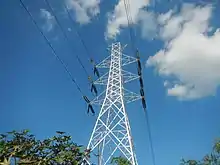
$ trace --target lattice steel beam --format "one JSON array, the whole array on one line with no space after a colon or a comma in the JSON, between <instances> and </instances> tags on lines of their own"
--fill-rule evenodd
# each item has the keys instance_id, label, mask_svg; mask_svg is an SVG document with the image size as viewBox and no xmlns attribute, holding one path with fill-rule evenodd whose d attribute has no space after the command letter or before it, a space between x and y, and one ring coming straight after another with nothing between
<instances>
[{"instance_id":1,"label":"lattice steel beam","mask_svg":"<svg viewBox=\"0 0 220 165\"><path fill-rule=\"evenodd\" d=\"M97 80L94 84L107 85L106 90L91 102L91 104L100 104L101 108L90 139L87 148L96 153L100 150L99 157L100 157L99 161L100 165L105 165L109 163L113 157L118 156L123 156L129 160L132 165L138 165L134 151L130 127L127 114L125 108L125 104L136 100L141 99L140 95L134 93L124 88L123 84L139 78L140 77L129 72L122 70L122 66L130 64L137 61L137 59L126 55L122 54L122 49L121 45L118 41L117 43L112 44L111 51L111 55L107 58L97 65L97 68L109 68L109 72L104 75ZM91 164L89 158L85 158L86 162L90 165Z\"/></svg>"}]
</instances>

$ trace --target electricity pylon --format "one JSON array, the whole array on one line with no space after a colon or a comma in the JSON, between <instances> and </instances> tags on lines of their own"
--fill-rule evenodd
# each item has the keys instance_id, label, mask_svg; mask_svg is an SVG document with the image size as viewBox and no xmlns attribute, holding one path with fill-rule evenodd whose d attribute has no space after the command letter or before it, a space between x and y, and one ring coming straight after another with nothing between
<instances>
[{"instance_id":1,"label":"electricity pylon","mask_svg":"<svg viewBox=\"0 0 220 165\"><path fill-rule=\"evenodd\" d=\"M137 60L136 58L128 56L122 53L123 49L124 49L119 42L112 44L111 49L111 55L104 60L95 67L100 68L108 68L109 72L105 74L95 81L94 84L107 85L106 90L93 100L90 104L97 104L102 106L97 119L90 139L88 144L87 149L91 151L91 155L95 154L98 158L98 165L105 165L110 163L112 158L121 156L129 160L132 165L138 165L135 154L132 139L131 130L128 118L125 107L125 104L141 99L141 96L130 91L124 88L124 84L139 78L139 76L124 70L121 70L123 66L136 62ZM87 164L91 164L89 158L86 159Z\"/></svg>"}]
</instances>

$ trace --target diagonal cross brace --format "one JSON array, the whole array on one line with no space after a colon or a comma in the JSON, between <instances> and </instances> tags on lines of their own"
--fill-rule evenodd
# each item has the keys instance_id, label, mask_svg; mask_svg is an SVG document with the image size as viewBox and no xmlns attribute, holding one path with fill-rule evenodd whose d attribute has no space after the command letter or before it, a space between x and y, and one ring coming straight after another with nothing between
<instances>
[{"instance_id":1,"label":"diagonal cross brace","mask_svg":"<svg viewBox=\"0 0 220 165\"><path fill-rule=\"evenodd\" d=\"M124 103L129 103L133 102L142 98L141 96L124 88L123 89L124 93L123 94L124 99ZM103 104L105 98L106 90L104 91L98 96L93 100L92 100L90 104L101 105ZM110 105L110 102L109 103Z\"/></svg>"},{"instance_id":2,"label":"diagonal cross brace","mask_svg":"<svg viewBox=\"0 0 220 165\"><path fill-rule=\"evenodd\" d=\"M123 54L122 55L122 66L124 66L128 65L137 61L137 59L133 57ZM108 57L103 60L103 61L96 65L97 68L110 68L111 62L111 56L108 56Z\"/></svg>"},{"instance_id":3,"label":"diagonal cross brace","mask_svg":"<svg viewBox=\"0 0 220 165\"><path fill-rule=\"evenodd\" d=\"M122 79L123 83L127 83L134 80L138 79L140 76L137 75L127 71L123 70L122 71ZM105 74L95 81L94 84L99 85L107 85L108 81L108 73L105 73Z\"/></svg>"}]
</instances>

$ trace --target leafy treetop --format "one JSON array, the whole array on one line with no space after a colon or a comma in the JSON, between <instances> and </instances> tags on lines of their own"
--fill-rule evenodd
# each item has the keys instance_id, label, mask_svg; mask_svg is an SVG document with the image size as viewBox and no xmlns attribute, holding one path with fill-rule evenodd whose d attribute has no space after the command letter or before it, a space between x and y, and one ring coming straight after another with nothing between
<instances>
[{"instance_id":1,"label":"leafy treetop","mask_svg":"<svg viewBox=\"0 0 220 165\"><path fill-rule=\"evenodd\" d=\"M218 139L215 143L213 147L213 151L210 155L206 155L201 161L193 160L184 160L184 158L181 162L181 165L220 165L220 139Z\"/></svg>"},{"instance_id":2,"label":"leafy treetop","mask_svg":"<svg viewBox=\"0 0 220 165\"><path fill-rule=\"evenodd\" d=\"M47 139L43 140L36 140L35 136L29 133L29 130L24 130L19 132L15 131L9 132L5 134L0 134L0 165L10 165L10 163L17 164L28 165L26 164L37 165L76 165L81 164L85 157L89 157L89 150L83 150L82 146L76 144L71 141L71 136L67 136L64 132L57 131L57 135Z\"/></svg>"}]
</instances>

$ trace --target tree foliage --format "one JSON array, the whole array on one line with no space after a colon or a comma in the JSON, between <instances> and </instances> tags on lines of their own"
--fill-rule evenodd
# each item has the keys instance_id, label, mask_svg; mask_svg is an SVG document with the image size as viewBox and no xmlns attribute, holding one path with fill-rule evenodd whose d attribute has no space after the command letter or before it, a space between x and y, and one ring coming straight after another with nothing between
<instances>
[{"instance_id":1,"label":"tree foliage","mask_svg":"<svg viewBox=\"0 0 220 165\"><path fill-rule=\"evenodd\" d=\"M33 134L30 134L28 130L24 130L19 132L14 131L3 134L0 135L0 165L10 165L11 163L21 165L60 165L76 165L81 164L84 158L89 156L89 150L83 150L82 146L76 144L71 141L71 136L67 136L64 132L57 131L57 135L47 139L43 140L37 140Z\"/></svg>"},{"instance_id":2,"label":"tree foliage","mask_svg":"<svg viewBox=\"0 0 220 165\"><path fill-rule=\"evenodd\" d=\"M220 139L218 139L215 143L213 147L213 151L210 155L206 155L203 159L199 161L195 160L185 160L183 159L181 163L181 165L220 165Z\"/></svg>"},{"instance_id":3,"label":"tree foliage","mask_svg":"<svg viewBox=\"0 0 220 165\"><path fill-rule=\"evenodd\" d=\"M123 157L119 156L120 157L114 157L111 162L112 164L119 165L131 165L130 161Z\"/></svg>"}]
</instances>

